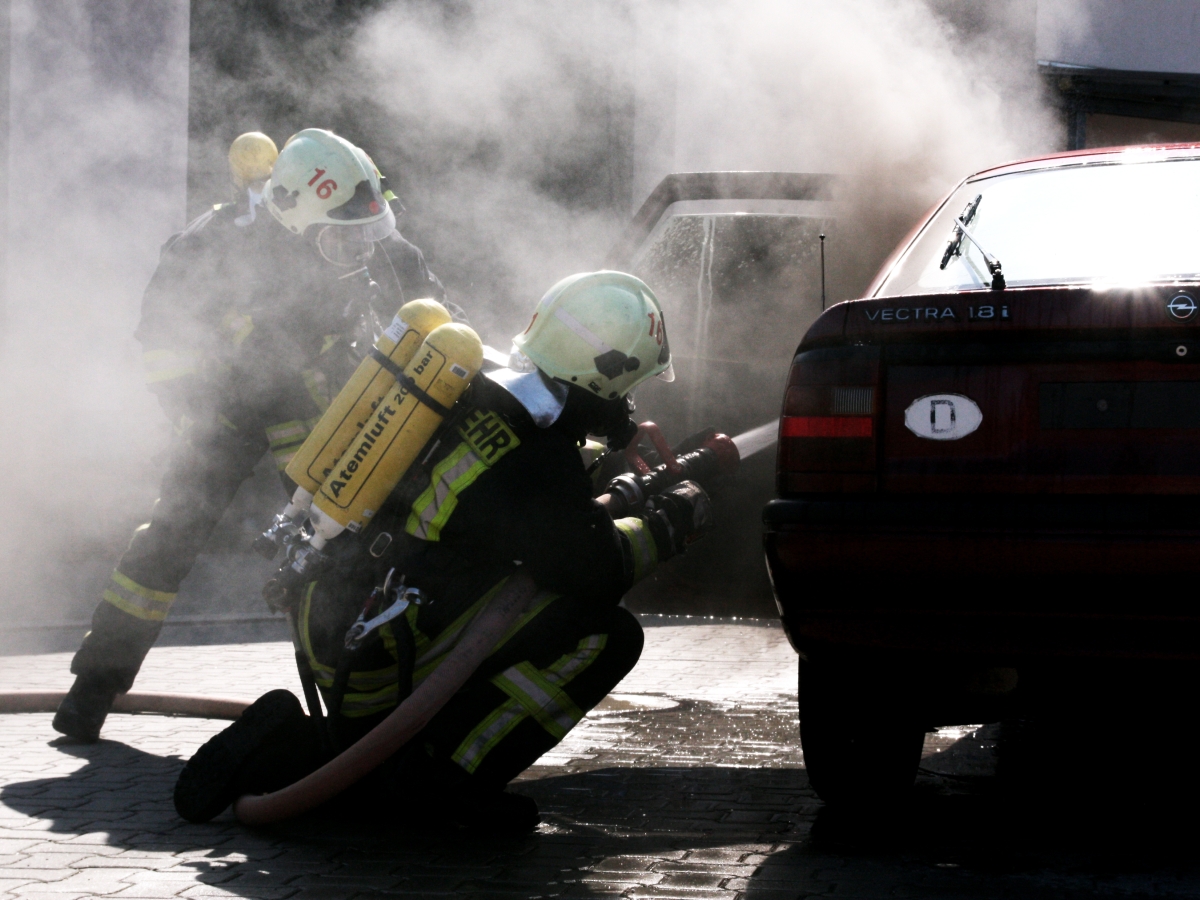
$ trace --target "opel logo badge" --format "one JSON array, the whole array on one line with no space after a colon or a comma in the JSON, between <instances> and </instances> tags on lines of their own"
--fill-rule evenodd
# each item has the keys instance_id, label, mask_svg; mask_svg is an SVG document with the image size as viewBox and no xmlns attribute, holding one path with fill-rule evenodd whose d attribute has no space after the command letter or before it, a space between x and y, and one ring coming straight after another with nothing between
<instances>
[{"instance_id":1,"label":"opel logo badge","mask_svg":"<svg viewBox=\"0 0 1200 900\"><path fill-rule=\"evenodd\" d=\"M1186 293L1178 293L1171 298L1167 305L1168 311L1172 317L1178 320L1183 321L1189 320L1195 316L1198 308L1195 299L1190 295Z\"/></svg>"}]
</instances>

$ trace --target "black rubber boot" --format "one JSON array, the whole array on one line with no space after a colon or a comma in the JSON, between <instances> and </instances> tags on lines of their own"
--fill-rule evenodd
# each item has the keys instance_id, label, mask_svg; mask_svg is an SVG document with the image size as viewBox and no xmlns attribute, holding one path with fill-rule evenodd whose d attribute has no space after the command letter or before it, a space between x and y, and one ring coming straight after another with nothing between
<instances>
[{"instance_id":1,"label":"black rubber boot","mask_svg":"<svg viewBox=\"0 0 1200 900\"><path fill-rule=\"evenodd\" d=\"M296 697L287 690L274 690L256 700L237 721L202 745L181 772L174 791L174 804L180 816L192 822L206 822L218 815L243 793L261 793L279 789L311 772L321 764L319 735Z\"/></svg>"},{"instance_id":2,"label":"black rubber boot","mask_svg":"<svg viewBox=\"0 0 1200 900\"><path fill-rule=\"evenodd\" d=\"M81 675L77 677L71 688L60 704L52 721L52 727L57 731L76 741L83 743L95 743L99 738L99 734L116 696L120 691L107 679Z\"/></svg>"},{"instance_id":3,"label":"black rubber boot","mask_svg":"<svg viewBox=\"0 0 1200 900\"><path fill-rule=\"evenodd\" d=\"M456 826L474 834L499 837L524 835L535 829L541 820L537 803L530 797L505 791L493 790L473 790L471 785L465 785L451 793L446 802L447 818Z\"/></svg>"}]
</instances>

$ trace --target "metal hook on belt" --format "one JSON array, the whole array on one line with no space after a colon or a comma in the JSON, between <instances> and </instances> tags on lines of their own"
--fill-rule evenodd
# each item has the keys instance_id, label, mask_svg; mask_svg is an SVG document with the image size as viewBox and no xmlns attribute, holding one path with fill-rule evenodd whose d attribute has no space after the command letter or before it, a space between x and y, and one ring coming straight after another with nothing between
<instances>
[{"instance_id":1,"label":"metal hook on belt","mask_svg":"<svg viewBox=\"0 0 1200 900\"><path fill-rule=\"evenodd\" d=\"M366 611L362 612L354 624L348 630L345 637L345 649L349 651L357 650L369 634L388 622L399 616L411 605L422 605L426 600L425 596L419 588L406 586L402 580L394 589L395 601L383 611L369 620L365 619ZM388 574L381 595L386 599L389 593L392 578L395 570L391 569Z\"/></svg>"}]
</instances>

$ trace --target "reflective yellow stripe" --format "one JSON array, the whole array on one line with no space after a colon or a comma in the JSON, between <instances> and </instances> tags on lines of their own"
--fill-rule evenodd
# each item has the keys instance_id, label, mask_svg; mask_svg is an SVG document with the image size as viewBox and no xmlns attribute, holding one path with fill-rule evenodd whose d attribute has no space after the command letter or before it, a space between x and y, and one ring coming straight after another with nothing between
<instances>
[{"instance_id":1,"label":"reflective yellow stripe","mask_svg":"<svg viewBox=\"0 0 1200 900\"><path fill-rule=\"evenodd\" d=\"M341 715L351 718L361 717L392 709L398 704L399 665L393 665L382 669L352 672L348 681L347 690L342 702ZM299 620L298 625L302 649L313 671L315 681L324 694L331 689L336 672L334 668L321 663L317 659L311 643L310 620L313 592L317 583L310 583L306 589L299 606Z\"/></svg>"},{"instance_id":2,"label":"reflective yellow stripe","mask_svg":"<svg viewBox=\"0 0 1200 900\"><path fill-rule=\"evenodd\" d=\"M430 642L415 626L415 614L410 621L416 646L416 661L414 667L414 688L433 672L457 643L464 630L473 619L507 582L507 577L495 585ZM536 597L529 610L507 630L490 652L494 653L561 595L544 591Z\"/></svg>"},{"instance_id":3,"label":"reflective yellow stripe","mask_svg":"<svg viewBox=\"0 0 1200 900\"><path fill-rule=\"evenodd\" d=\"M445 655L454 647L465 628L504 583L503 581L495 586L456 619L451 625L446 628L431 642L414 627L414 638L416 643L417 657L414 667L414 688L435 669Z\"/></svg>"},{"instance_id":4,"label":"reflective yellow stripe","mask_svg":"<svg viewBox=\"0 0 1200 900\"><path fill-rule=\"evenodd\" d=\"M270 447L271 452L279 470L284 470L295 454L300 448L318 420L317 418L306 420L294 420L269 427L265 431Z\"/></svg>"},{"instance_id":5,"label":"reflective yellow stripe","mask_svg":"<svg viewBox=\"0 0 1200 900\"><path fill-rule=\"evenodd\" d=\"M436 541L457 506L458 498L482 473L495 464L505 455L520 445L518 438L499 415L490 411L474 409L467 414L458 432L463 441L445 458L436 465L430 476L430 485L413 503L406 530L409 534L424 540Z\"/></svg>"},{"instance_id":6,"label":"reflective yellow stripe","mask_svg":"<svg viewBox=\"0 0 1200 900\"><path fill-rule=\"evenodd\" d=\"M458 495L468 487L488 468L488 464L478 457L467 443L459 444L451 454L436 466L431 474L431 484L414 502L406 527L409 534L427 541L439 541L441 531L457 506Z\"/></svg>"},{"instance_id":7,"label":"reflective yellow stripe","mask_svg":"<svg viewBox=\"0 0 1200 900\"><path fill-rule=\"evenodd\" d=\"M143 352L143 366L145 373L145 383L150 384L159 383L198 373L197 358L193 355L165 349Z\"/></svg>"},{"instance_id":8,"label":"reflective yellow stripe","mask_svg":"<svg viewBox=\"0 0 1200 900\"><path fill-rule=\"evenodd\" d=\"M331 401L326 376L322 371L314 369L307 369L302 372L302 377L309 394L317 408L324 413L329 406Z\"/></svg>"},{"instance_id":9,"label":"reflective yellow stripe","mask_svg":"<svg viewBox=\"0 0 1200 900\"><path fill-rule=\"evenodd\" d=\"M344 697L340 711L340 715L349 718L358 718L389 711L397 706L399 701L398 683L393 681L389 686L378 691L368 693L362 692L347 692Z\"/></svg>"},{"instance_id":10,"label":"reflective yellow stripe","mask_svg":"<svg viewBox=\"0 0 1200 900\"><path fill-rule=\"evenodd\" d=\"M103 600L131 616L148 621L164 621L177 593L161 592L142 586L116 570L111 575L112 584L102 595Z\"/></svg>"},{"instance_id":11,"label":"reflective yellow stripe","mask_svg":"<svg viewBox=\"0 0 1200 900\"><path fill-rule=\"evenodd\" d=\"M469 773L474 773L489 752L503 740L527 715L523 706L516 699L508 699L490 714L470 732L452 756L452 760Z\"/></svg>"},{"instance_id":12,"label":"reflective yellow stripe","mask_svg":"<svg viewBox=\"0 0 1200 900\"><path fill-rule=\"evenodd\" d=\"M452 759L469 773L473 773L491 751L525 718L532 716L558 741L582 718L584 714L561 688L594 662L606 645L607 635L590 635L581 640L575 650L561 657L542 673L527 662L509 669L491 680L509 697L470 732L453 754Z\"/></svg>"},{"instance_id":13,"label":"reflective yellow stripe","mask_svg":"<svg viewBox=\"0 0 1200 900\"><path fill-rule=\"evenodd\" d=\"M222 324L231 334L230 340L235 347L239 347L254 329L254 324L251 316L235 312L229 312L223 317Z\"/></svg>"},{"instance_id":14,"label":"reflective yellow stripe","mask_svg":"<svg viewBox=\"0 0 1200 900\"><path fill-rule=\"evenodd\" d=\"M324 337L322 348L319 355L323 355L338 343L341 338L341 334L331 334Z\"/></svg>"},{"instance_id":15,"label":"reflective yellow stripe","mask_svg":"<svg viewBox=\"0 0 1200 900\"><path fill-rule=\"evenodd\" d=\"M629 543L634 567L633 578L636 583L650 573L656 566L658 561L656 544L648 527L644 521L636 517L628 517L615 520L614 524L620 533Z\"/></svg>"},{"instance_id":16,"label":"reflective yellow stripe","mask_svg":"<svg viewBox=\"0 0 1200 900\"><path fill-rule=\"evenodd\" d=\"M528 662L523 662L492 678L492 682L512 698L522 704L526 711L556 740L561 740L572 727L583 717L583 713L566 694Z\"/></svg>"}]
</instances>

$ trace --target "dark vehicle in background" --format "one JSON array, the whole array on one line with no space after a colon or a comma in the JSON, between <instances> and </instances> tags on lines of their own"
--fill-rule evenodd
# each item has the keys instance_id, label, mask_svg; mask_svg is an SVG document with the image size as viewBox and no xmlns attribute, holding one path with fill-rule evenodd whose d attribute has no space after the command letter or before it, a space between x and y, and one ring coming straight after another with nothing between
<instances>
[{"instance_id":1,"label":"dark vehicle in background","mask_svg":"<svg viewBox=\"0 0 1200 900\"><path fill-rule=\"evenodd\" d=\"M1196 600L1200 561L1200 231L1200 145L1073 152L989 169L968 178L903 241L862 299L833 305L808 329L793 359L784 397L777 462L777 497L764 508L766 557L784 627L800 658L801 739L812 784L827 802L894 796L913 784L925 731L938 726L1066 714L1179 715L1200 684L1200 612Z\"/></svg>"},{"instance_id":2,"label":"dark vehicle in background","mask_svg":"<svg viewBox=\"0 0 1200 900\"><path fill-rule=\"evenodd\" d=\"M637 419L657 422L672 445L709 426L733 437L777 419L780 377L795 349L795 332L778 324L803 327L821 315L820 233L836 233L834 180L830 175L780 172L701 172L669 174L649 195L606 260L604 266L635 273L651 286L663 305L677 379L670 385L653 380L637 389ZM773 435L769 435L761 453L744 455L737 479L719 491L716 528L697 548L644 580L626 597L627 606L640 612L773 617L775 606L762 558L760 528L761 508L774 494Z\"/></svg>"}]
</instances>

